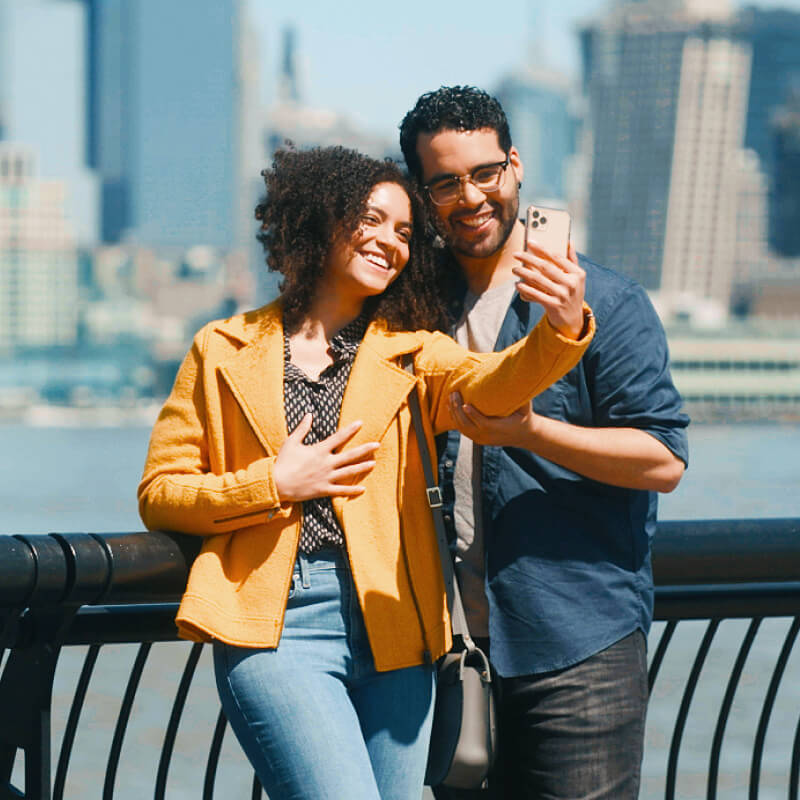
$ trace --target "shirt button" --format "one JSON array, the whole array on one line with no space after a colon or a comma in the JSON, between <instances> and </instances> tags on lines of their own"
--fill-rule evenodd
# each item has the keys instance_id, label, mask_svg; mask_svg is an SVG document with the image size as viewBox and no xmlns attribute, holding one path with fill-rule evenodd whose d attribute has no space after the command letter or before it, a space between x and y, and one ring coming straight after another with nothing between
<instances>
[{"instance_id":1,"label":"shirt button","mask_svg":"<svg viewBox=\"0 0 800 800\"><path fill-rule=\"evenodd\" d=\"M444 466L449 469L453 467L453 461L448 459L444 462Z\"/></svg>"},{"instance_id":2,"label":"shirt button","mask_svg":"<svg viewBox=\"0 0 800 800\"><path fill-rule=\"evenodd\" d=\"M452 516L449 514L445 514L444 516L444 520L449 523L452 522Z\"/></svg>"}]
</instances>

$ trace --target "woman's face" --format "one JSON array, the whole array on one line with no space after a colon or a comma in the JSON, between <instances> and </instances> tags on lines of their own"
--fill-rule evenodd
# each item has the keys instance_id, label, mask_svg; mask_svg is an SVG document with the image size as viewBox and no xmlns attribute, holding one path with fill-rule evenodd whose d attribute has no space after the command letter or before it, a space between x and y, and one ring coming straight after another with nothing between
<instances>
[{"instance_id":1,"label":"woman's face","mask_svg":"<svg viewBox=\"0 0 800 800\"><path fill-rule=\"evenodd\" d=\"M334 243L329 254L327 276L343 289L364 298L380 294L398 277L408 261L412 226L412 220L410 200L404 188L395 183L384 182L375 185L370 194L359 226L350 239Z\"/></svg>"}]
</instances>

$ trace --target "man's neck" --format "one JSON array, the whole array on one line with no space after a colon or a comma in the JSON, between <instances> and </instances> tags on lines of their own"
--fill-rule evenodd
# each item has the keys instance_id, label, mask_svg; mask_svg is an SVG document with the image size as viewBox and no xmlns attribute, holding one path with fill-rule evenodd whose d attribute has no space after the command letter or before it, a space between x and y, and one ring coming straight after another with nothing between
<instances>
[{"instance_id":1,"label":"man's neck","mask_svg":"<svg viewBox=\"0 0 800 800\"><path fill-rule=\"evenodd\" d=\"M517 222L503 246L493 255L482 258L472 258L458 253L454 254L462 270L470 292L477 295L515 279L512 268L519 263L511 254L524 250L524 227L521 222Z\"/></svg>"}]
</instances>

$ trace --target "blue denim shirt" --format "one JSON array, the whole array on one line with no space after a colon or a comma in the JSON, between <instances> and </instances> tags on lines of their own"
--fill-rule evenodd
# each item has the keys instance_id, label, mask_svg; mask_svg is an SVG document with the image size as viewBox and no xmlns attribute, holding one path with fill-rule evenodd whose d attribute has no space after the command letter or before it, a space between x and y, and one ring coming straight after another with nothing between
<instances>
[{"instance_id":1,"label":"blue denim shirt","mask_svg":"<svg viewBox=\"0 0 800 800\"><path fill-rule=\"evenodd\" d=\"M520 448L484 447L482 476L487 590L492 661L500 674L505 677L552 671L580 662L639 628L646 634L652 619L653 595L650 543L656 525L657 493L620 488L594 481ZM681 397L671 381L665 332L644 290L634 282L581 256L580 263L586 272L586 299L595 313L598 332L578 366L533 401L535 413L585 427L634 427L652 434L688 465L687 416L681 412ZM543 308L514 296L495 344L498 351L527 334L542 317ZM459 440L458 432L447 433L440 440L440 477L449 535L453 538L453 475Z\"/></svg>"}]
</instances>

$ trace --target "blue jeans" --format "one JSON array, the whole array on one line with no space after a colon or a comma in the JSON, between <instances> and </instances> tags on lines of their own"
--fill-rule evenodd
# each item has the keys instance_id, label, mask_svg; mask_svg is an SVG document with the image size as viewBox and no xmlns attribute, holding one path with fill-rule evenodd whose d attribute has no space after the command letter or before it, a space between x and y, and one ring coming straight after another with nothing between
<instances>
[{"instance_id":1,"label":"blue jeans","mask_svg":"<svg viewBox=\"0 0 800 800\"><path fill-rule=\"evenodd\" d=\"M643 634L638 630L603 651L575 665L555 672L500 679L499 758L487 790L458 790L436 787L436 800L587 800L634 800L638 797L648 694L646 644Z\"/></svg>"},{"instance_id":2,"label":"blue jeans","mask_svg":"<svg viewBox=\"0 0 800 800\"><path fill-rule=\"evenodd\" d=\"M423 790L434 695L434 670L425 665L386 672L376 672L362 616L344 555L336 550L298 556L281 639L277 649L250 649L214 643L214 662L218 691L228 720L270 799L277 800L419 800Z\"/></svg>"}]
</instances>

